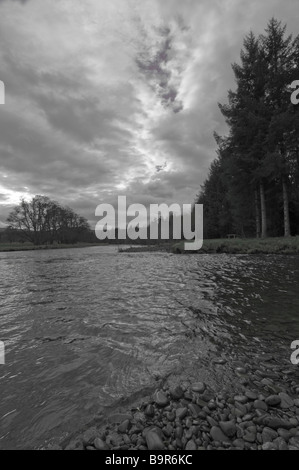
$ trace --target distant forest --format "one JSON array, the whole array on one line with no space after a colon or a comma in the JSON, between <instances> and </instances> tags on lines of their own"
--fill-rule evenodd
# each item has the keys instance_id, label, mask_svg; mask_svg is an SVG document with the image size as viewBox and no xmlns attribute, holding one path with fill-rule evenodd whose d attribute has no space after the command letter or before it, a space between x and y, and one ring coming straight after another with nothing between
<instances>
[{"instance_id":1,"label":"distant forest","mask_svg":"<svg viewBox=\"0 0 299 470\"><path fill-rule=\"evenodd\" d=\"M221 238L233 233L243 237L287 236L299 234L299 105L291 104L292 82L299 79L299 36L286 35L286 26L275 19L270 19L264 34L257 37L251 32L245 37L240 57L241 61L232 65L236 83L236 91L228 90L228 104L219 104L220 111L224 116L230 132L225 136L214 135L218 146L217 157L210 167L210 172L195 201L204 205L204 238Z\"/></svg>"},{"instance_id":2,"label":"distant forest","mask_svg":"<svg viewBox=\"0 0 299 470\"><path fill-rule=\"evenodd\" d=\"M98 241L85 218L75 213L71 208L63 206L45 196L37 195L29 201L22 199L19 205L12 210L7 219L8 227L0 233L0 240L2 243L9 242L9 243L16 242L23 243L27 241L35 245L52 244L75 244L79 242L95 243Z\"/></svg>"}]
</instances>

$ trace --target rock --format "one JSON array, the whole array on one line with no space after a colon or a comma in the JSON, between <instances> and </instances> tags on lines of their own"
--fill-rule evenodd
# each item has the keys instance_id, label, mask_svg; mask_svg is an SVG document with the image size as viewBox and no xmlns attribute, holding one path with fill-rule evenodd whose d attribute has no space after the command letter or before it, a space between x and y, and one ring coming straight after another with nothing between
<instances>
[{"instance_id":1,"label":"rock","mask_svg":"<svg viewBox=\"0 0 299 470\"><path fill-rule=\"evenodd\" d=\"M166 418L167 416L168 421L173 422L175 420L176 416L175 412L172 411L172 412L167 413Z\"/></svg>"},{"instance_id":2,"label":"rock","mask_svg":"<svg viewBox=\"0 0 299 470\"><path fill-rule=\"evenodd\" d=\"M241 439L237 439L233 441L234 448L235 447L236 447L240 449L244 450L245 446L245 444L243 440Z\"/></svg>"},{"instance_id":3,"label":"rock","mask_svg":"<svg viewBox=\"0 0 299 470\"><path fill-rule=\"evenodd\" d=\"M253 401L257 399L258 398L258 394L257 393L253 391L247 390L245 393L245 395L248 399Z\"/></svg>"},{"instance_id":4,"label":"rock","mask_svg":"<svg viewBox=\"0 0 299 470\"><path fill-rule=\"evenodd\" d=\"M260 400L255 400L254 403L254 408L257 409L264 411L267 411L268 410L268 406L267 405L264 401Z\"/></svg>"},{"instance_id":5,"label":"rock","mask_svg":"<svg viewBox=\"0 0 299 470\"><path fill-rule=\"evenodd\" d=\"M186 445L185 448L185 450L191 451L193 450L197 450L197 446L195 442L193 441L195 440L189 440Z\"/></svg>"},{"instance_id":6,"label":"rock","mask_svg":"<svg viewBox=\"0 0 299 470\"><path fill-rule=\"evenodd\" d=\"M299 436L295 436L295 437L290 438L289 443L289 445L298 449L299 449Z\"/></svg>"},{"instance_id":7,"label":"rock","mask_svg":"<svg viewBox=\"0 0 299 470\"><path fill-rule=\"evenodd\" d=\"M278 437L278 433L272 429L268 427L264 427L263 431L262 432L262 442L264 443L271 442Z\"/></svg>"},{"instance_id":8,"label":"rock","mask_svg":"<svg viewBox=\"0 0 299 470\"><path fill-rule=\"evenodd\" d=\"M175 430L175 434L176 438L180 438L178 439L182 438L183 434L183 427L179 425L180 426L177 426Z\"/></svg>"},{"instance_id":9,"label":"rock","mask_svg":"<svg viewBox=\"0 0 299 470\"><path fill-rule=\"evenodd\" d=\"M276 430L280 428L285 429L290 429L293 427L292 423L291 423L287 420L275 417L267 416L267 417L263 419L264 424L272 429L274 429Z\"/></svg>"},{"instance_id":10,"label":"rock","mask_svg":"<svg viewBox=\"0 0 299 470\"><path fill-rule=\"evenodd\" d=\"M256 433L250 432L249 432L246 431L243 437L243 440L250 443L254 443L256 439Z\"/></svg>"},{"instance_id":11,"label":"rock","mask_svg":"<svg viewBox=\"0 0 299 470\"><path fill-rule=\"evenodd\" d=\"M234 397L235 402L237 402L242 404L246 404L248 402L248 398L245 396L243 395L239 395Z\"/></svg>"},{"instance_id":12,"label":"rock","mask_svg":"<svg viewBox=\"0 0 299 470\"><path fill-rule=\"evenodd\" d=\"M227 361L225 359L221 358L213 360L214 365L215 364L222 365L226 364Z\"/></svg>"},{"instance_id":13,"label":"rock","mask_svg":"<svg viewBox=\"0 0 299 470\"><path fill-rule=\"evenodd\" d=\"M115 432L106 437L106 442L107 444L111 444L113 447L117 447L123 444L124 442L122 436Z\"/></svg>"},{"instance_id":14,"label":"rock","mask_svg":"<svg viewBox=\"0 0 299 470\"><path fill-rule=\"evenodd\" d=\"M191 414L194 418L197 418L200 412L200 409L198 405L192 403L188 405L189 410Z\"/></svg>"},{"instance_id":15,"label":"rock","mask_svg":"<svg viewBox=\"0 0 299 470\"><path fill-rule=\"evenodd\" d=\"M294 400L287 394L283 392L281 392L280 391L279 396L281 400L280 406L282 409L286 409L290 408L294 406Z\"/></svg>"},{"instance_id":16,"label":"rock","mask_svg":"<svg viewBox=\"0 0 299 470\"><path fill-rule=\"evenodd\" d=\"M218 426L213 426L211 429L210 434L212 438L214 441L223 442L230 442L230 440L223 432Z\"/></svg>"},{"instance_id":17,"label":"rock","mask_svg":"<svg viewBox=\"0 0 299 470\"><path fill-rule=\"evenodd\" d=\"M155 393L154 398L156 404L160 407L164 407L168 405L169 404L169 400L166 394L162 391L159 391Z\"/></svg>"},{"instance_id":18,"label":"rock","mask_svg":"<svg viewBox=\"0 0 299 470\"><path fill-rule=\"evenodd\" d=\"M83 443L84 446L88 446L93 443L95 439L98 435L99 434L98 430L94 427L91 428L84 432L82 439Z\"/></svg>"},{"instance_id":19,"label":"rock","mask_svg":"<svg viewBox=\"0 0 299 470\"><path fill-rule=\"evenodd\" d=\"M145 413L145 415L149 417L153 417L155 414L155 410L153 406L154 405L149 404L146 408Z\"/></svg>"},{"instance_id":20,"label":"rock","mask_svg":"<svg viewBox=\"0 0 299 470\"><path fill-rule=\"evenodd\" d=\"M178 408L176 411L176 417L181 420L185 418L186 417L188 413L188 409L185 407L183 408Z\"/></svg>"},{"instance_id":21,"label":"rock","mask_svg":"<svg viewBox=\"0 0 299 470\"><path fill-rule=\"evenodd\" d=\"M148 450L163 450L166 448L165 447L162 440L156 431L157 430L152 429L146 433L146 442Z\"/></svg>"},{"instance_id":22,"label":"rock","mask_svg":"<svg viewBox=\"0 0 299 470\"><path fill-rule=\"evenodd\" d=\"M128 430L130 426L130 421L128 420L126 420L122 422L118 427L118 431L121 433L126 433Z\"/></svg>"},{"instance_id":23,"label":"rock","mask_svg":"<svg viewBox=\"0 0 299 470\"><path fill-rule=\"evenodd\" d=\"M194 383L191 387L191 390L197 393L203 393L205 389L206 388L204 383L200 382L198 382Z\"/></svg>"},{"instance_id":24,"label":"rock","mask_svg":"<svg viewBox=\"0 0 299 470\"><path fill-rule=\"evenodd\" d=\"M224 421L226 422L221 421L220 420L219 425L224 434L229 437L233 437L236 433L237 432L237 428L235 422L233 421Z\"/></svg>"},{"instance_id":25,"label":"rock","mask_svg":"<svg viewBox=\"0 0 299 470\"><path fill-rule=\"evenodd\" d=\"M277 446L273 443L269 442L266 443L262 445L262 450L266 451L273 450L277 450Z\"/></svg>"},{"instance_id":26,"label":"rock","mask_svg":"<svg viewBox=\"0 0 299 470\"><path fill-rule=\"evenodd\" d=\"M268 406L277 406L281 403L281 399L280 396L276 395L272 395L268 397L265 401Z\"/></svg>"},{"instance_id":27,"label":"rock","mask_svg":"<svg viewBox=\"0 0 299 470\"><path fill-rule=\"evenodd\" d=\"M277 446L278 450L288 450L288 446L285 440L281 437L278 437L272 442Z\"/></svg>"},{"instance_id":28,"label":"rock","mask_svg":"<svg viewBox=\"0 0 299 470\"><path fill-rule=\"evenodd\" d=\"M94 441L94 447L98 450L109 450L109 448L107 444L101 439L100 438L96 438Z\"/></svg>"},{"instance_id":29,"label":"rock","mask_svg":"<svg viewBox=\"0 0 299 470\"><path fill-rule=\"evenodd\" d=\"M218 426L218 423L211 417L209 416L206 418L211 427L216 426Z\"/></svg>"},{"instance_id":30,"label":"rock","mask_svg":"<svg viewBox=\"0 0 299 470\"><path fill-rule=\"evenodd\" d=\"M292 436L291 432L285 429L283 429L279 428L277 431L278 435L283 438L287 443Z\"/></svg>"},{"instance_id":31,"label":"rock","mask_svg":"<svg viewBox=\"0 0 299 470\"><path fill-rule=\"evenodd\" d=\"M183 389L179 386L173 387L175 388L170 389L170 393L171 397L175 400L178 400L182 398L184 394L184 393Z\"/></svg>"}]
</instances>

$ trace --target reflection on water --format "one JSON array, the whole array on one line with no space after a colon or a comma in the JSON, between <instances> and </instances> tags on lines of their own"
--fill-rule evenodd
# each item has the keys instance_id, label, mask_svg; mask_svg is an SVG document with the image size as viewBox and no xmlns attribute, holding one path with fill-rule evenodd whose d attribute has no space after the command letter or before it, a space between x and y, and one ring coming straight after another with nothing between
<instances>
[{"instance_id":1,"label":"reflection on water","mask_svg":"<svg viewBox=\"0 0 299 470\"><path fill-rule=\"evenodd\" d=\"M115 247L95 248L5 253L0 253L0 339L6 344L6 365L0 365L0 448L36 447L53 438L59 439L90 421L105 408L145 387L153 385L158 377L175 376L189 376L200 377L216 388L232 381L231 355L270 352L290 357L290 343L299 337L298 306L299 265L297 256L268 256L196 255L177 256L165 253L119 254ZM214 361L221 358L226 362L226 367L217 367Z\"/></svg>"}]
</instances>

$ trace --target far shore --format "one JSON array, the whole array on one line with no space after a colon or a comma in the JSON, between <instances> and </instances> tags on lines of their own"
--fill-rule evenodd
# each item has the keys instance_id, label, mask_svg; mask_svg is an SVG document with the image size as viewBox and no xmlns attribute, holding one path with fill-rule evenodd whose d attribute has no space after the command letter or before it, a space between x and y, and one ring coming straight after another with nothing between
<instances>
[{"instance_id":1,"label":"far shore","mask_svg":"<svg viewBox=\"0 0 299 470\"><path fill-rule=\"evenodd\" d=\"M43 250L63 249L68 248L81 248L101 246L108 246L108 243L85 243L67 244L39 245L35 245L31 243L0 243L0 252L28 251Z\"/></svg>"},{"instance_id":2,"label":"far shore","mask_svg":"<svg viewBox=\"0 0 299 470\"><path fill-rule=\"evenodd\" d=\"M217 253L240 254L299 254L299 236L294 237L283 237L267 238L263 239L259 238L252 239L238 238L215 239L209 240L204 240L202 248L197 253ZM172 250L173 253L194 253L194 251L184 249L184 242L180 242L173 245Z\"/></svg>"},{"instance_id":3,"label":"far shore","mask_svg":"<svg viewBox=\"0 0 299 470\"><path fill-rule=\"evenodd\" d=\"M118 251L122 253L167 252L175 254L217 254L221 253L234 254L299 254L299 235L292 237L277 237L261 239L237 238L213 239L207 239L203 241L203 245L201 249L196 251L190 250L185 250L184 245L184 241L174 242L166 242L158 244L146 245L141 245L133 244L129 247L115 244L103 243L90 243L34 245L28 242L22 243L0 243L0 252L28 251L33 250L47 250L71 248L82 248L102 246L118 246Z\"/></svg>"},{"instance_id":4,"label":"far shore","mask_svg":"<svg viewBox=\"0 0 299 470\"><path fill-rule=\"evenodd\" d=\"M201 254L215 254L219 253L236 254L299 254L299 236L285 238L285 237L266 238L264 239L235 238L215 239L207 239L203 241L203 245L201 249L196 251L190 250L185 250L183 241L175 243L174 242L148 246L144 245L133 245L129 248L119 249L120 252L125 253L156 252L170 252L176 254L192 254L196 253Z\"/></svg>"}]
</instances>

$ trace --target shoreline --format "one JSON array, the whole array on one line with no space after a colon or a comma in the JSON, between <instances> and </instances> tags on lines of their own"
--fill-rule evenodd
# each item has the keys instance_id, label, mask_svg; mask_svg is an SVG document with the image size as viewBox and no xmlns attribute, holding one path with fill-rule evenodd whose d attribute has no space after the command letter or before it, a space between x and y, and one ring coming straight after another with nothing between
<instances>
[{"instance_id":1,"label":"shoreline","mask_svg":"<svg viewBox=\"0 0 299 470\"><path fill-rule=\"evenodd\" d=\"M290 254L299 254L299 236L286 238L282 237L260 239L253 239L233 238L204 240L202 248L196 251L186 251L184 248L184 242L175 243L172 247L172 252L176 254L190 254L194 253L205 254L217 254L221 253L232 254Z\"/></svg>"},{"instance_id":2,"label":"shoreline","mask_svg":"<svg viewBox=\"0 0 299 470\"><path fill-rule=\"evenodd\" d=\"M13 244L0 244L0 253L3 252L29 251L48 250L64 249L75 248L83 248L101 246L109 246L109 244L103 243L96 244L88 243L67 244L53 245L35 245L25 244L15 243L17 244L11 243Z\"/></svg>"},{"instance_id":3,"label":"shoreline","mask_svg":"<svg viewBox=\"0 0 299 470\"><path fill-rule=\"evenodd\" d=\"M188 451L199 450L299 450L299 380L294 380L294 366L279 363L272 355L265 354L260 357L258 369L251 365L244 366L244 361L238 361L235 368L236 386L233 393L227 390L216 392L202 382L179 382L175 385L163 384L158 387L155 392L130 408L115 411L96 425L95 423L64 444L47 447L53 450L107 450L111 451L126 450L184 450Z\"/></svg>"}]
</instances>

